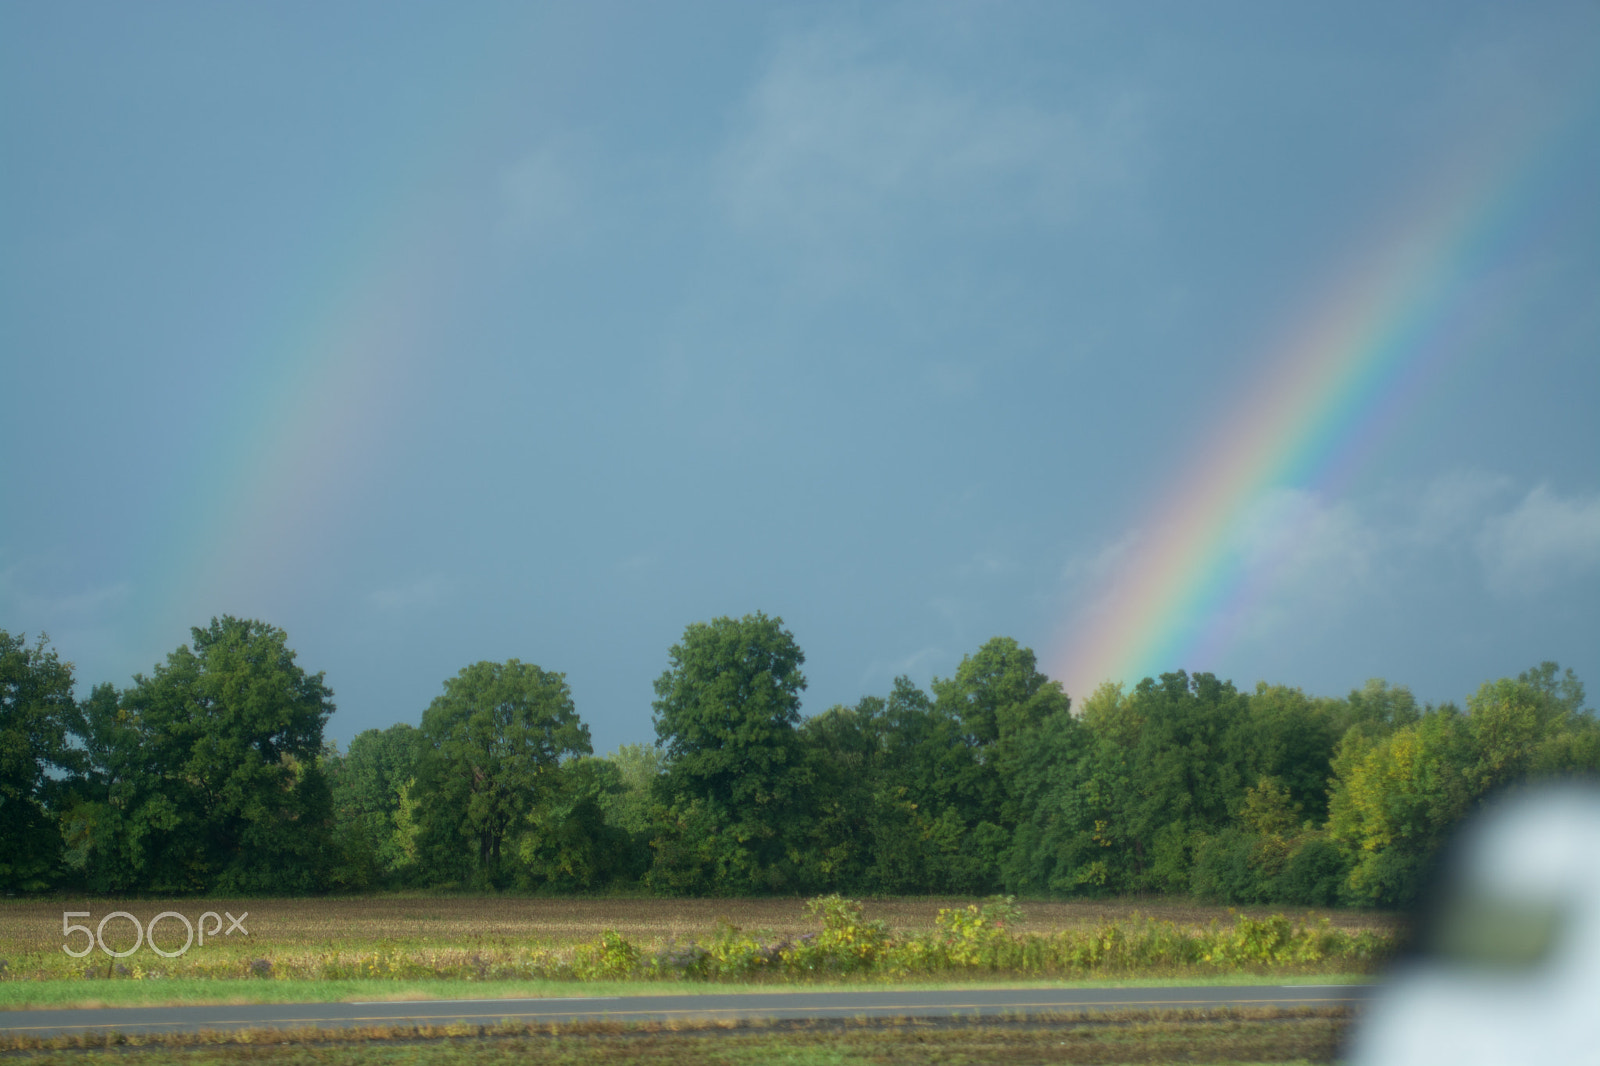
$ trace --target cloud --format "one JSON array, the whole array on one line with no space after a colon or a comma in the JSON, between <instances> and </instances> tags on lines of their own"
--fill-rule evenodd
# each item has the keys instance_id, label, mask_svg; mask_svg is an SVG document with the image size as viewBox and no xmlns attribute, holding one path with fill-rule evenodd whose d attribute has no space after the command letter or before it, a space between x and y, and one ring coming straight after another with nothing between
<instances>
[{"instance_id":1,"label":"cloud","mask_svg":"<svg viewBox=\"0 0 1600 1066\"><path fill-rule=\"evenodd\" d=\"M660 553L654 549L650 549L632 554L618 560L613 565L613 570L624 573L634 573L654 568L660 562Z\"/></svg>"},{"instance_id":2,"label":"cloud","mask_svg":"<svg viewBox=\"0 0 1600 1066\"><path fill-rule=\"evenodd\" d=\"M882 687L887 691L895 677L906 676L916 679L932 675L934 667L946 658L943 648L937 645L928 645L898 659L873 659L863 672L859 684L862 688Z\"/></svg>"},{"instance_id":3,"label":"cloud","mask_svg":"<svg viewBox=\"0 0 1600 1066\"><path fill-rule=\"evenodd\" d=\"M1478 527L1495 499L1509 492L1513 484L1509 477L1476 470L1460 470L1441 475L1425 488L1419 499L1411 530L1414 539L1422 545L1434 545L1457 540Z\"/></svg>"},{"instance_id":4,"label":"cloud","mask_svg":"<svg viewBox=\"0 0 1600 1066\"><path fill-rule=\"evenodd\" d=\"M453 593L455 586L453 582L444 576L435 574L408 583L376 590L368 596L370 605L382 611L395 612L437 604Z\"/></svg>"},{"instance_id":5,"label":"cloud","mask_svg":"<svg viewBox=\"0 0 1600 1066\"><path fill-rule=\"evenodd\" d=\"M568 146L549 143L527 153L500 174L499 188L503 208L501 224L504 234L523 239L546 238L569 231L582 211L582 185L574 172L575 152Z\"/></svg>"},{"instance_id":6,"label":"cloud","mask_svg":"<svg viewBox=\"0 0 1600 1066\"><path fill-rule=\"evenodd\" d=\"M974 553L970 559L955 567L955 574L962 578L987 577L1015 570L1015 565L1010 558L1000 553L988 550L981 550Z\"/></svg>"},{"instance_id":7,"label":"cloud","mask_svg":"<svg viewBox=\"0 0 1600 1066\"><path fill-rule=\"evenodd\" d=\"M1119 102L1088 120L1078 114L985 96L965 86L956 86L903 63L873 59L865 40L834 32L794 39L781 49L746 103L743 127L721 156L721 186L729 213L740 226L810 240L861 239L914 213L920 224L963 229L1013 223L1062 223L1081 211L1090 190L1111 185L1120 174L1128 128L1127 107Z\"/></svg>"},{"instance_id":8,"label":"cloud","mask_svg":"<svg viewBox=\"0 0 1600 1066\"><path fill-rule=\"evenodd\" d=\"M115 611L129 600L133 591L132 583L122 580L88 587L69 592L39 593L23 588L20 581L21 567L13 565L0 571L0 601L9 611L35 621L34 628L96 621Z\"/></svg>"},{"instance_id":9,"label":"cloud","mask_svg":"<svg viewBox=\"0 0 1600 1066\"><path fill-rule=\"evenodd\" d=\"M1513 510L1486 519L1475 543L1491 589L1502 594L1523 594L1543 590L1559 579L1600 572L1600 495L1561 497L1542 484L1534 488Z\"/></svg>"},{"instance_id":10,"label":"cloud","mask_svg":"<svg viewBox=\"0 0 1600 1066\"><path fill-rule=\"evenodd\" d=\"M1330 503L1311 491L1296 489L1277 489L1267 493L1247 510L1235 534L1233 547L1249 577L1268 577L1299 595L1318 594L1326 597L1363 582L1371 573L1374 557L1385 549L1385 535L1352 505L1346 502Z\"/></svg>"},{"instance_id":11,"label":"cloud","mask_svg":"<svg viewBox=\"0 0 1600 1066\"><path fill-rule=\"evenodd\" d=\"M1092 553L1075 555L1063 565L1061 573L1062 580L1070 584L1099 584L1104 582L1123 567L1144 538L1143 530L1131 529Z\"/></svg>"}]
</instances>

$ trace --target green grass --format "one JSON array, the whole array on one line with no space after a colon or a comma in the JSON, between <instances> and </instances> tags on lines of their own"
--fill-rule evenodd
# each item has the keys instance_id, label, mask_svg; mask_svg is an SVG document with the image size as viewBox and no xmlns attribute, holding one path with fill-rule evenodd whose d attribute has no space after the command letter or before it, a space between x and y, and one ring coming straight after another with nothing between
<instances>
[{"instance_id":1,"label":"green grass","mask_svg":"<svg viewBox=\"0 0 1600 1066\"><path fill-rule=\"evenodd\" d=\"M551 998L582 996L681 995L789 990L845 991L889 985L899 988L934 989L985 987L1024 988L1222 986L1261 985L1350 984L1371 980L1367 974L1252 973L1238 972L1173 976L1131 976L1069 980L1035 979L903 979L864 978L843 982L764 982L739 984L691 981L565 981L545 980L464 982L456 979L400 980L237 979L87 980L0 981L0 1010L130 1006L369 1001L384 1000Z\"/></svg>"},{"instance_id":2,"label":"green grass","mask_svg":"<svg viewBox=\"0 0 1600 1066\"><path fill-rule=\"evenodd\" d=\"M671 1028L660 1025L503 1026L373 1030L355 1034L332 1034L322 1031L124 1037L104 1033L89 1038L10 1042L2 1049L8 1059L32 1063L81 1064L156 1062L185 1066L289 1066L336 1063L358 1066L488 1066L492 1064L536 1062L580 1066L699 1066L836 1066L921 1064L1162 1063L1330 1063L1351 1015L1343 1010L1298 1010L1172 1014L1129 1013L1090 1020L1075 1015L1008 1023L834 1022L759 1023Z\"/></svg>"}]
</instances>

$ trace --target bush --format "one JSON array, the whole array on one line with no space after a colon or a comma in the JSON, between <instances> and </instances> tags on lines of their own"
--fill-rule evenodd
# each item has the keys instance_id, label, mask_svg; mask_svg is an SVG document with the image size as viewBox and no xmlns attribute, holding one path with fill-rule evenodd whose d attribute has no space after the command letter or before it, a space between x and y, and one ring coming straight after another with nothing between
<instances>
[{"instance_id":1,"label":"bush","mask_svg":"<svg viewBox=\"0 0 1600 1066\"><path fill-rule=\"evenodd\" d=\"M1253 903L1263 898L1262 887L1252 861L1257 842L1255 835L1233 828L1228 828L1213 836L1203 838L1196 846L1194 864L1190 878L1191 889L1198 898L1230 904Z\"/></svg>"},{"instance_id":2,"label":"bush","mask_svg":"<svg viewBox=\"0 0 1600 1066\"><path fill-rule=\"evenodd\" d=\"M1021 919L1021 909L1015 905L1014 897L995 897L982 906L970 905L963 909L941 909L936 918L940 948L947 966L961 968L979 968L993 971L1011 964L1016 957L1015 942L1006 929L1008 925Z\"/></svg>"},{"instance_id":3,"label":"bush","mask_svg":"<svg viewBox=\"0 0 1600 1066\"><path fill-rule=\"evenodd\" d=\"M1339 901L1349 872L1348 863L1337 844L1322 834L1308 836L1291 854L1276 884L1276 902L1306 906L1334 907Z\"/></svg>"},{"instance_id":4,"label":"bush","mask_svg":"<svg viewBox=\"0 0 1600 1066\"><path fill-rule=\"evenodd\" d=\"M615 931L607 929L591 944L579 947L574 955L573 972L576 977L587 980L621 979L632 975L639 966L640 950Z\"/></svg>"},{"instance_id":5,"label":"bush","mask_svg":"<svg viewBox=\"0 0 1600 1066\"><path fill-rule=\"evenodd\" d=\"M820 919L823 926L821 933L803 938L787 950L785 962L797 969L807 972L819 971L852 972L873 968L890 944L890 936L886 924L880 920L865 920L860 902L832 894L811 900L806 905L807 916Z\"/></svg>"}]
</instances>

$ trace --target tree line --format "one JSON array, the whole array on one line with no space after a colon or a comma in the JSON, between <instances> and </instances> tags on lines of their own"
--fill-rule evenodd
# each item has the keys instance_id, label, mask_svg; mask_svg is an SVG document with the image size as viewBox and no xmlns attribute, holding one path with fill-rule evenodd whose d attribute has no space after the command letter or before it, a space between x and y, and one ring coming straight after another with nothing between
<instances>
[{"instance_id":1,"label":"tree line","mask_svg":"<svg viewBox=\"0 0 1600 1066\"><path fill-rule=\"evenodd\" d=\"M1233 903L1396 906L1408 902L1453 823L1497 789L1534 777L1600 772L1600 725L1576 676L1552 663L1481 686L1465 703L1420 706L1407 689L1376 680L1340 699L1262 683L1249 692L1207 673L1170 672L1131 687L1104 684L1077 707L1016 640L994 637L925 690L901 676L889 692L803 718L804 654L781 620L759 613L689 625L654 687L655 744L628 745L597 758L563 675L519 660L472 663L446 682L419 722L360 733L342 753L322 736L334 704L323 674L304 671L282 630L252 619L218 618L125 689L102 683L77 701L72 667L46 642L0 632L0 892L295 893L423 888L698 895L820 893L1075 896L1165 892Z\"/></svg>"}]
</instances>

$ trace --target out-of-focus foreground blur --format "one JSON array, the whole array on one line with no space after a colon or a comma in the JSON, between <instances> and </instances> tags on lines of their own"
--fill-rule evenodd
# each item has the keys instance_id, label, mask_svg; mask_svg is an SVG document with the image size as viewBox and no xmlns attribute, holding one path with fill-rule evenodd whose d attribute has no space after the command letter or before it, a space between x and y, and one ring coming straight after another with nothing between
<instances>
[{"instance_id":1,"label":"out-of-focus foreground blur","mask_svg":"<svg viewBox=\"0 0 1600 1066\"><path fill-rule=\"evenodd\" d=\"M1353 1035L1349 1061L1361 1064L1600 1063L1600 788L1591 782L1542 785L1510 792L1465 824L1440 868L1440 878L1418 914L1415 950L1396 966Z\"/></svg>"}]
</instances>

